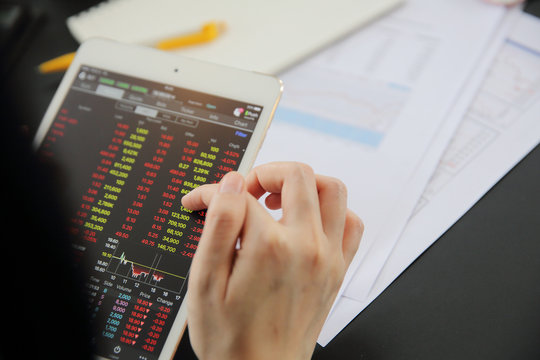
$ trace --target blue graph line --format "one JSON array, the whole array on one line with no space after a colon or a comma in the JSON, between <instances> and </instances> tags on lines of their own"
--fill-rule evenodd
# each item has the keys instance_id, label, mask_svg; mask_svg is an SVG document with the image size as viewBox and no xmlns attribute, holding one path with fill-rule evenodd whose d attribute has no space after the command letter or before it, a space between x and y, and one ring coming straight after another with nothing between
<instances>
[{"instance_id":1,"label":"blue graph line","mask_svg":"<svg viewBox=\"0 0 540 360\"><path fill-rule=\"evenodd\" d=\"M536 56L539 56L540 58L540 52L527 46L517 42L509 38L505 40L507 44L513 45L513 46L525 51Z\"/></svg>"},{"instance_id":2,"label":"blue graph line","mask_svg":"<svg viewBox=\"0 0 540 360\"><path fill-rule=\"evenodd\" d=\"M318 131L322 133L342 138L367 145L374 147L378 146L384 137L383 133L363 128L341 123L322 117L283 107L279 107L276 111L275 118L275 122L283 122Z\"/></svg>"}]
</instances>

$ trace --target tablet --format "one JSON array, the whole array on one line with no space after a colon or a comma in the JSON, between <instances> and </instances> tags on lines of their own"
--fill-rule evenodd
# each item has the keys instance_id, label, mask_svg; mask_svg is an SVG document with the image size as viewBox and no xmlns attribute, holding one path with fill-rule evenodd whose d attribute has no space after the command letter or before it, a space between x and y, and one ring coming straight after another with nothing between
<instances>
[{"instance_id":1,"label":"tablet","mask_svg":"<svg viewBox=\"0 0 540 360\"><path fill-rule=\"evenodd\" d=\"M275 77L221 66L181 57L141 46L128 45L94 38L82 44L58 88L37 132L34 144L40 156L54 165L62 175L62 194L70 208L70 230L75 258L84 271L97 359L167 359L172 358L186 326L185 296L190 265L203 229L205 211L193 212L181 207L181 197L201 184L218 182L227 172L235 170L245 174L252 166L282 92L282 83Z\"/></svg>"}]
</instances>

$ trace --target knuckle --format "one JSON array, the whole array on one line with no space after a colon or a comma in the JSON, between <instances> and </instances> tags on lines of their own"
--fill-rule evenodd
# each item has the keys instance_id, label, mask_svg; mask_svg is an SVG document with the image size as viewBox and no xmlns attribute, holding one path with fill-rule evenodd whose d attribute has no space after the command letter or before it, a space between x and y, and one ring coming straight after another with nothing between
<instances>
[{"instance_id":1,"label":"knuckle","mask_svg":"<svg viewBox=\"0 0 540 360\"><path fill-rule=\"evenodd\" d=\"M289 170L291 174L292 175L296 177L303 178L308 179L306 178L314 177L315 173L312 167L304 163L298 162L291 162L289 166Z\"/></svg>"},{"instance_id":2,"label":"knuckle","mask_svg":"<svg viewBox=\"0 0 540 360\"><path fill-rule=\"evenodd\" d=\"M305 176L310 177L314 177L315 175L314 169L310 166L304 163L298 163L301 169Z\"/></svg>"},{"instance_id":3,"label":"knuckle","mask_svg":"<svg viewBox=\"0 0 540 360\"><path fill-rule=\"evenodd\" d=\"M347 188L345 184L339 179L331 177L332 178L329 178L327 183L326 185L328 189L338 197L341 198L347 198Z\"/></svg>"},{"instance_id":4,"label":"knuckle","mask_svg":"<svg viewBox=\"0 0 540 360\"><path fill-rule=\"evenodd\" d=\"M290 265L294 260L297 255L290 243L287 242L287 238L283 236L279 232L268 230L260 237L256 248L255 249L255 260L260 264L270 264L275 271L280 274L286 273Z\"/></svg>"},{"instance_id":5,"label":"knuckle","mask_svg":"<svg viewBox=\"0 0 540 360\"><path fill-rule=\"evenodd\" d=\"M262 252L267 255L271 261L280 263L285 262L290 258L291 254L291 249L287 245L285 241L275 233L272 233L265 236L261 248Z\"/></svg>"}]
</instances>

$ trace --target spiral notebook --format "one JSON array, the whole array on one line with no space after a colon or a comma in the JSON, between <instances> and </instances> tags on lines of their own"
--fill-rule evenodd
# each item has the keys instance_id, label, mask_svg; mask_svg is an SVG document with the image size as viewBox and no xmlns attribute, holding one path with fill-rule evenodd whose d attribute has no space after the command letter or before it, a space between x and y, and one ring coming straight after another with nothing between
<instances>
[{"instance_id":1,"label":"spiral notebook","mask_svg":"<svg viewBox=\"0 0 540 360\"><path fill-rule=\"evenodd\" d=\"M228 27L224 34L212 42L173 51L186 56L244 69L276 74L282 71L333 42L360 28L367 23L396 7L403 0L342 0L324 1L302 0L237 0L233 1L207 0L190 1L186 0L110 0L68 18L67 25L70 31L77 41L81 42L91 37L104 37L124 42L151 45L158 40L198 30L202 24L211 21L225 21Z\"/></svg>"}]
</instances>

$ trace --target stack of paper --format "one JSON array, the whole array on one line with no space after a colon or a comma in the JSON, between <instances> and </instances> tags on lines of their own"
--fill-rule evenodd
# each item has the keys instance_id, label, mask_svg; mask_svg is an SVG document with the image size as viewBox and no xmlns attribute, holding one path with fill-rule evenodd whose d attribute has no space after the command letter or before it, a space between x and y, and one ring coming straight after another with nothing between
<instances>
[{"instance_id":1,"label":"stack of paper","mask_svg":"<svg viewBox=\"0 0 540 360\"><path fill-rule=\"evenodd\" d=\"M540 113L540 43L532 35L540 32L538 20L522 13L519 9L510 10L480 2L456 1L411 0L401 9L282 75L287 90L257 162L290 159L290 154L295 154L295 159L309 163L319 172L341 178L349 187L350 207L364 219L366 231L358 253L348 273L339 297L319 338L319 343L324 346L389 285L393 280L486 192L502 176L540 141L540 124L535 119Z\"/></svg>"},{"instance_id":2,"label":"stack of paper","mask_svg":"<svg viewBox=\"0 0 540 360\"><path fill-rule=\"evenodd\" d=\"M331 315L319 340L322 345L326 344L380 294L388 286L424 251L487 192L491 187L540 142L540 123L538 119L540 112L540 38L534 35L540 33L540 20L532 16L515 11L509 13L490 49L486 56L496 55L480 87L439 162L438 166L422 195L412 216L390 255L383 265L373 285L364 298L355 297L356 283L353 279ZM434 146L450 129L446 123L434 140ZM474 80L465 90L469 93L478 88Z\"/></svg>"},{"instance_id":3,"label":"stack of paper","mask_svg":"<svg viewBox=\"0 0 540 360\"><path fill-rule=\"evenodd\" d=\"M257 163L294 158L312 165L317 172L340 178L348 187L351 207L365 222L365 233L358 252L346 277L343 295L356 300L365 299L403 230L452 133L448 130L444 137L439 135L436 148L430 147L443 125L455 130L465 108L449 116L469 78L479 70L478 66L505 12L503 8L466 0L453 1L411 0L390 15L306 61L283 75L285 90L280 106L259 157ZM460 26L456 27L456 18L460 19ZM425 156L429 149L431 156Z\"/></svg>"}]
</instances>

